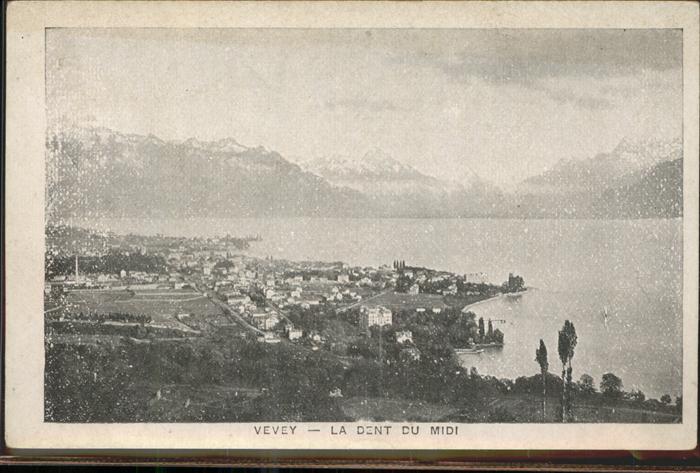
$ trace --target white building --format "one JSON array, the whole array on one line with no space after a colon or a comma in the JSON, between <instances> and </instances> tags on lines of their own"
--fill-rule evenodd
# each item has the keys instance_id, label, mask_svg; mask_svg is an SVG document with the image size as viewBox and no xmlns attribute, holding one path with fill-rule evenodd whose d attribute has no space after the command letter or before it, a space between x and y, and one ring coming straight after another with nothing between
<instances>
[{"instance_id":1,"label":"white building","mask_svg":"<svg viewBox=\"0 0 700 473\"><path fill-rule=\"evenodd\" d=\"M294 327L291 325L287 325L285 328L285 332L287 336L290 341L296 340L302 338L303 334L302 330Z\"/></svg>"},{"instance_id":2,"label":"white building","mask_svg":"<svg viewBox=\"0 0 700 473\"><path fill-rule=\"evenodd\" d=\"M387 308L382 306L372 307L362 306L360 313L360 319L359 324L362 329L367 329L372 326L378 326L380 327L392 324L392 312Z\"/></svg>"},{"instance_id":3,"label":"white building","mask_svg":"<svg viewBox=\"0 0 700 473\"><path fill-rule=\"evenodd\" d=\"M410 342L411 344L413 341L412 336L412 332L409 330L405 330L401 331L397 331L395 335L396 337L396 341L401 344Z\"/></svg>"},{"instance_id":4,"label":"white building","mask_svg":"<svg viewBox=\"0 0 700 473\"><path fill-rule=\"evenodd\" d=\"M274 333L266 332L262 335L259 335L257 338L258 342L269 343L278 343L281 341L280 340Z\"/></svg>"},{"instance_id":5,"label":"white building","mask_svg":"<svg viewBox=\"0 0 700 473\"><path fill-rule=\"evenodd\" d=\"M264 319L262 327L263 330L270 330L274 329L277 324L278 324L279 320L276 316L272 315L269 315L268 317Z\"/></svg>"},{"instance_id":6,"label":"white building","mask_svg":"<svg viewBox=\"0 0 700 473\"><path fill-rule=\"evenodd\" d=\"M241 294L234 294L236 295L231 295L226 298L226 302L230 305L237 305L246 304L250 302L250 296L246 296Z\"/></svg>"},{"instance_id":7,"label":"white building","mask_svg":"<svg viewBox=\"0 0 700 473\"><path fill-rule=\"evenodd\" d=\"M487 276L485 273L481 272L475 272L471 273L468 273L464 275L464 279L466 283L482 284L487 282Z\"/></svg>"}]
</instances>

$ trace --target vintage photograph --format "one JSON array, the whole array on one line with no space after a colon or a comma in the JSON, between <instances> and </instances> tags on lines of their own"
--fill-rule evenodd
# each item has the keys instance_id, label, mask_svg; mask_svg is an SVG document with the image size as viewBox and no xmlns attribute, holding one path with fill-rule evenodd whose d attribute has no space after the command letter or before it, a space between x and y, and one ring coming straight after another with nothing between
<instances>
[{"instance_id":1,"label":"vintage photograph","mask_svg":"<svg viewBox=\"0 0 700 473\"><path fill-rule=\"evenodd\" d=\"M44 423L195 423L308 422L677 424L683 422L683 33L682 29L550 28L45 28L45 86Z\"/></svg>"}]
</instances>

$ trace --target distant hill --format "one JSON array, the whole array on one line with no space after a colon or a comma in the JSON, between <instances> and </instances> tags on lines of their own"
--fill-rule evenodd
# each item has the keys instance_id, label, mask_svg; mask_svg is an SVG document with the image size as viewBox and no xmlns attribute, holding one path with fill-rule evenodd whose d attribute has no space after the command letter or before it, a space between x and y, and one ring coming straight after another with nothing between
<instances>
[{"instance_id":1,"label":"distant hill","mask_svg":"<svg viewBox=\"0 0 700 473\"><path fill-rule=\"evenodd\" d=\"M611 152L599 154L592 158L579 160L565 159L558 162L555 166L539 175L524 180L518 188L518 192L534 194L567 194L585 192L601 192L611 187L619 184L618 179L649 168L661 162L682 158L682 145L679 140L668 141L658 140L649 140L638 142L623 139Z\"/></svg>"},{"instance_id":2,"label":"distant hill","mask_svg":"<svg viewBox=\"0 0 700 473\"><path fill-rule=\"evenodd\" d=\"M659 163L649 169L624 178L620 186L608 189L594 203L595 212L597 217L632 218L671 217L678 217L683 215L683 159L678 159Z\"/></svg>"},{"instance_id":3,"label":"distant hill","mask_svg":"<svg viewBox=\"0 0 700 473\"><path fill-rule=\"evenodd\" d=\"M358 191L333 186L323 179L285 160L277 153L260 147L248 148L232 140L205 142L190 140L183 142L165 141L153 136L127 135L105 129L75 129L48 137L47 145L47 213L53 217L98 216L107 217L187 217L192 216L219 217L355 215L362 216L372 204Z\"/></svg>"},{"instance_id":4,"label":"distant hill","mask_svg":"<svg viewBox=\"0 0 700 473\"><path fill-rule=\"evenodd\" d=\"M505 193L471 172L451 182L429 176L377 149L355 158L334 156L305 162L300 166L263 147L248 147L231 138L208 142L191 139L184 141L166 141L152 135L124 134L104 128L73 128L49 135L47 139L47 214L49 220L76 217L143 217L166 218L202 217L388 217L442 218L463 217L553 218L633 218L677 216L682 214L682 155L679 143L648 142L640 143L623 142L611 152L587 160L563 161L540 175L526 179L513 193Z\"/></svg>"},{"instance_id":5,"label":"distant hill","mask_svg":"<svg viewBox=\"0 0 700 473\"><path fill-rule=\"evenodd\" d=\"M302 164L303 168L320 176L336 186L353 189L372 199L384 215L408 217L447 217L485 215L491 211L491 204L500 197L500 192L495 187L490 186L475 175L471 175L463 182L445 181L423 174L414 168L399 161L380 149L375 148L358 157L334 156L315 159Z\"/></svg>"},{"instance_id":6,"label":"distant hill","mask_svg":"<svg viewBox=\"0 0 700 473\"><path fill-rule=\"evenodd\" d=\"M682 146L679 140L668 141L652 140L637 142L623 140L611 153L602 153L590 159L576 160L563 160L541 174L524 180L510 197L505 210L507 215L524 217L591 218L631 218L672 217L682 215L682 197L679 198L679 189L682 194Z\"/></svg>"}]
</instances>

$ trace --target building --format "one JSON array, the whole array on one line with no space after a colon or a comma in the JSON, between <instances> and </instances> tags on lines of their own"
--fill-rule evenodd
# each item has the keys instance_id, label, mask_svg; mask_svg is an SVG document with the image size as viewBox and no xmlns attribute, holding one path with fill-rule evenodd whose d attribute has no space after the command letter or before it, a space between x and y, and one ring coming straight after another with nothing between
<instances>
[{"instance_id":1,"label":"building","mask_svg":"<svg viewBox=\"0 0 700 473\"><path fill-rule=\"evenodd\" d=\"M227 303L230 305L237 305L246 304L252 301L248 295L236 294L232 294L227 297Z\"/></svg>"},{"instance_id":2,"label":"building","mask_svg":"<svg viewBox=\"0 0 700 473\"><path fill-rule=\"evenodd\" d=\"M259 312L257 313L253 313L251 316L251 321L252 325L253 325L259 329L264 330L265 323L267 318L268 318L268 314L263 312Z\"/></svg>"},{"instance_id":3,"label":"building","mask_svg":"<svg viewBox=\"0 0 700 473\"><path fill-rule=\"evenodd\" d=\"M458 291L457 285L455 284L451 284L448 288L443 291L443 294L448 295L456 295Z\"/></svg>"},{"instance_id":4,"label":"building","mask_svg":"<svg viewBox=\"0 0 700 473\"><path fill-rule=\"evenodd\" d=\"M409 330L404 330L402 331L397 331L395 335L397 343L403 344L404 343L412 343L413 341L412 336L412 332Z\"/></svg>"},{"instance_id":5,"label":"building","mask_svg":"<svg viewBox=\"0 0 700 473\"><path fill-rule=\"evenodd\" d=\"M408 292L409 294L416 295L420 293L420 288L418 284L414 284L409 288Z\"/></svg>"},{"instance_id":6,"label":"building","mask_svg":"<svg viewBox=\"0 0 700 473\"><path fill-rule=\"evenodd\" d=\"M302 338L303 334L302 330L294 327L291 325L287 325L285 328L285 332L289 340L292 341Z\"/></svg>"},{"instance_id":7,"label":"building","mask_svg":"<svg viewBox=\"0 0 700 473\"><path fill-rule=\"evenodd\" d=\"M487 279L487 275L482 272L475 272L471 273L464 274L464 279L465 283L482 284L486 283Z\"/></svg>"},{"instance_id":8,"label":"building","mask_svg":"<svg viewBox=\"0 0 700 473\"><path fill-rule=\"evenodd\" d=\"M320 299L316 298L307 298L307 299L299 301L299 305L303 308L306 309L310 309L310 307L320 305Z\"/></svg>"},{"instance_id":9,"label":"building","mask_svg":"<svg viewBox=\"0 0 700 473\"><path fill-rule=\"evenodd\" d=\"M315 331L308 334L308 338L315 342L321 342L325 341L324 338L317 332Z\"/></svg>"},{"instance_id":10,"label":"building","mask_svg":"<svg viewBox=\"0 0 700 473\"><path fill-rule=\"evenodd\" d=\"M392 312L387 308L382 306L372 307L362 306L360 313L360 317L359 324L362 329L366 330L373 326L378 326L380 327L392 324Z\"/></svg>"},{"instance_id":11,"label":"building","mask_svg":"<svg viewBox=\"0 0 700 473\"><path fill-rule=\"evenodd\" d=\"M265 333L258 336L257 339L258 342L267 343L278 343L281 341L280 340L274 333L266 332Z\"/></svg>"},{"instance_id":12,"label":"building","mask_svg":"<svg viewBox=\"0 0 700 473\"><path fill-rule=\"evenodd\" d=\"M279 323L279 318L274 315L270 315L264 319L262 325L262 329L265 330L270 330L274 329L277 324Z\"/></svg>"},{"instance_id":13,"label":"building","mask_svg":"<svg viewBox=\"0 0 700 473\"><path fill-rule=\"evenodd\" d=\"M349 283L349 275L345 274L340 274L339 276L338 274L337 281L340 283L346 284Z\"/></svg>"}]
</instances>

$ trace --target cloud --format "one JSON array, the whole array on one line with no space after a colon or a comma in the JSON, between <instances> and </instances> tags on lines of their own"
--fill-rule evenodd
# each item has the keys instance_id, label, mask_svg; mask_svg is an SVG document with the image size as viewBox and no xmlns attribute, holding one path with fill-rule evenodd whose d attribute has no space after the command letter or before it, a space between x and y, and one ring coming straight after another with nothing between
<instances>
[{"instance_id":1,"label":"cloud","mask_svg":"<svg viewBox=\"0 0 700 473\"><path fill-rule=\"evenodd\" d=\"M477 81L496 86L518 86L544 93L557 102L572 103L585 109L604 109L613 106L606 95L626 96L635 93L620 87L615 90L599 88L585 93L578 93L560 86L557 82L565 80L584 80L599 83L620 78L637 76L649 72L660 74L670 71L680 71L682 66L682 31L674 29L524 29L493 29L489 30L448 30L436 32L434 41L416 48L410 53L403 51L389 58L394 64L407 68L418 66L440 71L452 81L466 85ZM454 46L444 46L450 40Z\"/></svg>"},{"instance_id":2,"label":"cloud","mask_svg":"<svg viewBox=\"0 0 700 473\"><path fill-rule=\"evenodd\" d=\"M638 30L608 29L554 29L539 30L480 30L478 35L468 35L461 43L465 45L445 54L424 54L438 51L423 51L423 59L446 73L455 77L475 76L481 79L498 83L527 83L541 78L556 77L561 75L599 77L626 75L642 69L660 70L679 69L682 64L682 31L674 29L652 29Z\"/></svg>"},{"instance_id":3,"label":"cloud","mask_svg":"<svg viewBox=\"0 0 700 473\"><path fill-rule=\"evenodd\" d=\"M607 98L603 96L594 95L589 93L580 93L568 88L556 88L551 86L546 86L541 83L531 84L530 89L541 92L551 99L557 102L562 103L572 104L578 107L590 110L601 110L610 109L614 107L613 103Z\"/></svg>"}]
</instances>

